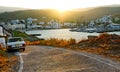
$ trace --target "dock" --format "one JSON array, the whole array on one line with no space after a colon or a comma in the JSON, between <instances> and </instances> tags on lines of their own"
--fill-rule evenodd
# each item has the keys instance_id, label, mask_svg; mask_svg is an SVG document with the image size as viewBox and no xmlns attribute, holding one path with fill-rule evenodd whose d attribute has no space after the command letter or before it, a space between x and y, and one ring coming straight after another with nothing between
<instances>
[{"instance_id":1,"label":"dock","mask_svg":"<svg viewBox=\"0 0 120 72\"><path fill-rule=\"evenodd\" d=\"M41 34L30 34L30 36L41 36Z\"/></svg>"}]
</instances>

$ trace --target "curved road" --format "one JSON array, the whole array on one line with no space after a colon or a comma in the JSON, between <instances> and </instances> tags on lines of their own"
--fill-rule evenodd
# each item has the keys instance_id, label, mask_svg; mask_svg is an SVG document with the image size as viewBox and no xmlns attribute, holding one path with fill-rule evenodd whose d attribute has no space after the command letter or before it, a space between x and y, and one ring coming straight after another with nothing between
<instances>
[{"instance_id":1,"label":"curved road","mask_svg":"<svg viewBox=\"0 0 120 72\"><path fill-rule=\"evenodd\" d=\"M45 46L27 46L25 52L19 53L22 55L23 61L23 71L21 72L120 72L120 66L119 62L115 62L105 58L95 55L86 53L71 51L60 48L51 47Z\"/></svg>"}]
</instances>

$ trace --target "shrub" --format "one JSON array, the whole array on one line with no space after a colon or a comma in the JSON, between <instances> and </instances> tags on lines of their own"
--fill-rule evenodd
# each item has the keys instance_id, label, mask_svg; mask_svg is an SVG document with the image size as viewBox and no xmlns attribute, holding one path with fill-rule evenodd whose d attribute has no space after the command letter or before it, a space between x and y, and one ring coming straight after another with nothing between
<instances>
[{"instance_id":1,"label":"shrub","mask_svg":"<svg viewBox=\"0 0 120 72\"><path fill-rule=\"evenodd\" d=\"M28 45L45 45L50 46L63 47L69 46L75 44L76 44L76 40L75 39L71 39L67 40L54 38L49 38L51 39L44 40L32 41L34 42L26 41L27 46Z\"/></svg>"}]
</instances>

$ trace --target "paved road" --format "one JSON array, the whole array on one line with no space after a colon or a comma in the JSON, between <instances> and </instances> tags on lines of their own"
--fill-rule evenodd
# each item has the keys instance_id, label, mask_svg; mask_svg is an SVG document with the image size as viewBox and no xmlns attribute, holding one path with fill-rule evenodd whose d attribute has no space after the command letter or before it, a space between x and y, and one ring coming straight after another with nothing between
<instances>
[{"instance_id":1,"label":"paved road","mask_svg":"<svg viewBox=\"0 0 120 72\"><path fill-rule=\"evenodd\" d=\"M22 54L23 62L24 60L23 67L23 72L120 72L120 64L112 61L108 59L102 58L98 56L90 54L80 52L76 52L62 49L58 48L56 48L45 46L27 46L25 52L21 53Z\"/></svg>"}]
</instances>

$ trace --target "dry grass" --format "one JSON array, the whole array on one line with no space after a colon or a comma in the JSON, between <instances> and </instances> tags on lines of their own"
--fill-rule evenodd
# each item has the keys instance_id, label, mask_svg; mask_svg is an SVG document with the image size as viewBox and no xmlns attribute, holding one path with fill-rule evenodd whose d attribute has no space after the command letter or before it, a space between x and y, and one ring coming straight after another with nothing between
<instances>
[{"instance_id":1,"label":"dry grass","mask_svg":"<svg viewBox=\"0 0 120 72\"><path fill-rule=\"evenodd\" d=\"M71 39L67 40L61 39L52 38L50 39L44 40L31 42L27 41L26 42L27 45L45 45L49 46L62 47L66 47L71 45L76 44L76 43L75 39Z\"/></svg>"},{"instance_id":2,"label":"dry grass","mask_svg":"<svg viewBox=\"0 0 120 72\"><path fill-rule=\"evenodd\" d=\"M9 58L8 57L7 53L6 52L5 48L2 48L0 44L0 72L15 72L12 67L16 64L17 60L17 57L13 56Z\"/></svg>"},{"instance_id":3,"label":"dry grass","mask_svg":"<svg viewBox=\"0 0 120 72\"><path fill-rule=\"evenodd\" d=\"M5 53L4 48L2 48L1 44L0 47L0 72L2 72L6 71L6 67L7 69L6 65L8 60L6 52Z\"/></svg>"},{"instance_id":4,"label":"dry grass","mask_svg":"<svg viewBox=\"0 0 120 72\"><path fill-rule=\"evenodd\" d=\"M104 33L102 34L96 38L84 40L80 41L76 46L78 47L75 49L82 51L93 53L106 56L107 57L109 57L120 61L120 36L119 35L111 34Z\"/></svg>"}]
</instances>

